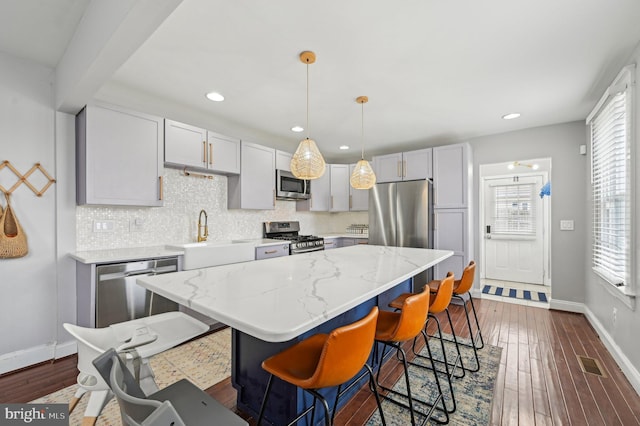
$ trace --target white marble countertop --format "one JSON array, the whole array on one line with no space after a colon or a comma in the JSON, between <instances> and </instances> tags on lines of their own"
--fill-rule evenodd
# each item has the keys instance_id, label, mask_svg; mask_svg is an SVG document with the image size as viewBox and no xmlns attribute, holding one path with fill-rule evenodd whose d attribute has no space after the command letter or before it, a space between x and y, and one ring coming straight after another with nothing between
<instances>
[{"instance_id":1,"label":"white marble countertop","mask_svg":"<svg viewBox=\"0 0 640 426\"><path fill-rule=\"evenodd\" d=\"M70 256L77 261L85 264L122 262L138 260L177 256L182 255L184 251L173 249L168 249L164 246L155 246L153 247L146 247L124 248L99 250L81 251L70 253Z\"/></svg>"},{"instance_id":2,"label":"white marble countertop","mask_svg":"<svg viewBox=\"0 0 640 426\"><path fill-rule=\"evenodd\" d=\"M269 342L280 342L289 340L343 313L451 256L453 251L410 248L358 245L337 250L327 250L270 259L257 262L248 262L138 278L137 283L146 288L255 337Z\"/></svg>"},{"instance_id":3,"label":"white marble countertop","mask_svg":"<svg viewBox=\"0 0 640 426\"><path fill-rule=\"evenodd\" d=\"M121 248L111 249L80 251L68 254L79 263L92 264L122 262L176 256L183 255L184 251L176 248L169 248L166 246L153 246L149 247ZM256 247L285 244L288 242L280 240L263 238L261 239L248 239L242 240L243 242L254 243Z\"/></svg>"}]
</instances>

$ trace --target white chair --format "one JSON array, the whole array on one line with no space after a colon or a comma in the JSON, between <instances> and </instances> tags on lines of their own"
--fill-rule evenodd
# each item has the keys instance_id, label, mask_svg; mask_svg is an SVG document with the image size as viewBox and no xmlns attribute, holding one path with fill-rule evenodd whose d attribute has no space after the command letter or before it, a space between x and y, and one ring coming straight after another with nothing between
<instances>
[{"instance_id":1,"label":"white chair","mask_svg":"<svg viewBox=\"0 0 640 426\"><path fill-rule=\"evenodd\" d=\"M247 426L249 424L185 378L174 383L157 392L147 395L139 387L134 378L112 347L92 362L104 380L110 384L120 407L123 424L129 426L159 426L163 425L182 426Z\"/></svg>"},{"instance_id":2,"label":"white chair","mask_svg":"<svg viewBox=\"0 0 640 426\"><path fill-rule=\"evenodd\" d=\"M95 358L110 348L115 348L126 360L126 365L135 376L146 395L158 391L153 372L149 364L150 357L208 331L209 326L181 312L169 312L111 325L104 328L87 328L65 323L64 327L78 342L78 368L80 372L77 378L79 387L69 404L70 414L86 392L92 392L84 416L82 425L87 426L95 423L103 408L113 395L108 384L105 382L92 363Z\"/></svg>"}]
</instances>

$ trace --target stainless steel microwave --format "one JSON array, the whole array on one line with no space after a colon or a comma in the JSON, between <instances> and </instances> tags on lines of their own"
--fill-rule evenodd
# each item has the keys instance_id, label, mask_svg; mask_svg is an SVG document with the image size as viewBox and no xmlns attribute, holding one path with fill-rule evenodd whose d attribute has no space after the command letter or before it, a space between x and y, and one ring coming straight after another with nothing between
<instances>
[{"instance_id":1,"label":"stainless steel microwave","mask_svg":"<svg viewBox=\"0 0 640 426\"><path fill-rule=\"evenodd\" d=\"M285 170L276 170L276 198L280 200L302 200L310 198L310 181L297 178L292 173Z\"/></svg>"}]
</instances>

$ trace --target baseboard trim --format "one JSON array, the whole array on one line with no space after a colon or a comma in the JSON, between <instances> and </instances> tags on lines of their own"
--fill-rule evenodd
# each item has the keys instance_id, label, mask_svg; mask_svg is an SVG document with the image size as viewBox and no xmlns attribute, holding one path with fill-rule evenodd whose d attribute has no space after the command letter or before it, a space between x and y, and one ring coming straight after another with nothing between
<instances>
[{"instance_id":1,"label":"baseboard trim","mask_svg":"<svg viewBox=\"0 0 640 426\"><path fill-rule=\"evenodd\" d=\"M627 357L592 311L586 306L584 308L584 315L598 334L602 342L611 354L623 373L632 385L638 395L640 395L640 372Z\"/></svg>"},{"instance_id":2,"label":"baseboard trim","mask_svg":"<svg viewBox=\"0 0 640 426\"><path fill-rule=\"evenodd\" d=\"M0 357L0 374L4 374L40 363L64 357L73 354L77 352L77 347L75 341L58 344L53 343L49 344L36 346L28 349L5 354Z\"/></svg>"},{"instance_id":3,"label":"baseboard trim","mask_svg":"<svg viewBox=\"0 0 640 426\"><path fill-rule=\"evenodd\" d=\"M552 309L570 312L579 313L585 314L585 305L582 303L568 301L558 300L552 298L549 303L549 308Z\"/></svg>"}]
</instances>

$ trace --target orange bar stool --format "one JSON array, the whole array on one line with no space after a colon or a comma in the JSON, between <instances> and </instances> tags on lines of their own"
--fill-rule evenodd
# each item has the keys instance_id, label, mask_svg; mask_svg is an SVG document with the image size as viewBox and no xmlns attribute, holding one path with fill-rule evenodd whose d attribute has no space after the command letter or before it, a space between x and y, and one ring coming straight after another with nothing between
<instances>
[{"instance_id":1,"label":"orange bar stool","mask_svg":"<svg viewBox=\"0 0 640 426\"><path fill-rule=\"evenodd\" d=\"M457 356L453 362L449 362L446 351L442 334L440 321L436 315L444 311L447 315L452 330L453 338L453 343L457 342L457 340L451 319L448 311L448 307L452 299L454 280L454 274L448 271L447 276L444 280L438 282L437 291L434 292L430 285L424 285L423 292L429 291L431 295L428 316L424 324L424 329L425 335L429 319L433 318L436 323L438 331L438 336L428 336L438 338L441 345L442 359L433 358L429 350L429 357L425 357L415 350L416 340L414 340L413 347L413 351L417 358L431 359L432 367L414 362L411 364L430 369L433 367L435 373L442 373L446 374L450 392L452 406L447 408L447 412L452 413L456 411L457 406L452 381L453 377L460 378L464 376L464 368L460 351L456 343ZM389 306L396 309L403 309L403 304L405 300L413 295L413 293L403 293L391 302L390 301ZM444 365L445 371L434 368L434 361ZM457 376L454 374L459 364L462 371L461 375Z\"/></svg>"},{"instance_id":2,"label":"orange bar stool","mask_svg":"<svg viewBox=\"0 0 640 426\"><path fill-rule=\"evenodd\" d=\"M383 344L383 348L380 358L379 368L376 380L377 385L389 393L383 397L393 403L410 410L412 425L416 425L415 416L416 412L426 417L423 424L427 422L436 409L444 413L444 419L434 417L432 420L437 423L446 424L449 420L439 379L430 351L424 326L429 310L430 290L426 285L424 291L417 294L411 294L404 299L399 312L380 311L377 322L375 337L376 341ZM421 401L412 397L409 376L409 369L406 354L401 344L406 341L415 340L421 333L432 360L432 368L438 390L438 397L432 402ZM403 363L407 395L384 386L380 385L380 374L387 347L395 348ZM428 413L419 412L414 407L414 400L431 408ZM408 405L391 397L389 394L394 394L408 400ZM440 401L442 408L437 406Z\"/></svg>"},{"instance_id":3,"label":"orange bar stool","mask_svg":"<svg viewBox=\"0 0 640 426\"><path fill-rule=\"evenodd\" d=\"M476 263L472 259L464 270L460 279L454 281L452 303L458 305L462 305L465 313L471 344L460 342L458 344L473 348L476 365L471 369L468 365L465 369L471 372L476 372L480 370L480 365L477 350L484 348L484 343L476 311L470 291L473 285ZM475 321L476 329L475 334L472 328L467 302L471 305L471 307ZM437 288L439 281L435 280L428 284L434 292ZM477 344L478 338L480 345Z\"/></svg>"},{"instance_id":4,"label":"orange bar stool","mask_svg":"<svg viewBox=\"0 0 640 426\"><path fill-rule=\"evenodd\" d=\"M374 393L383 425L386 425L372 370L366 362L373 346L379 309L375 306L367 316L360 320L333 330L330 334L316 334L263 361L262 367L270 376L261 407L257 425L262 421L273 378L275 376L308 392L315 398L313 404L288 425L292 425L312 412L311 424L314 424L315 406L318 399L323 403L326 426L332 425L339 397L346 392L363 377L368 374L370 387ZM318 391L320 388L339 386L331 418L327 401ZM341 390L341 386L357 375L365 367L366 371L355 380L347 389Z\"/></svg>"}]
</instances>

